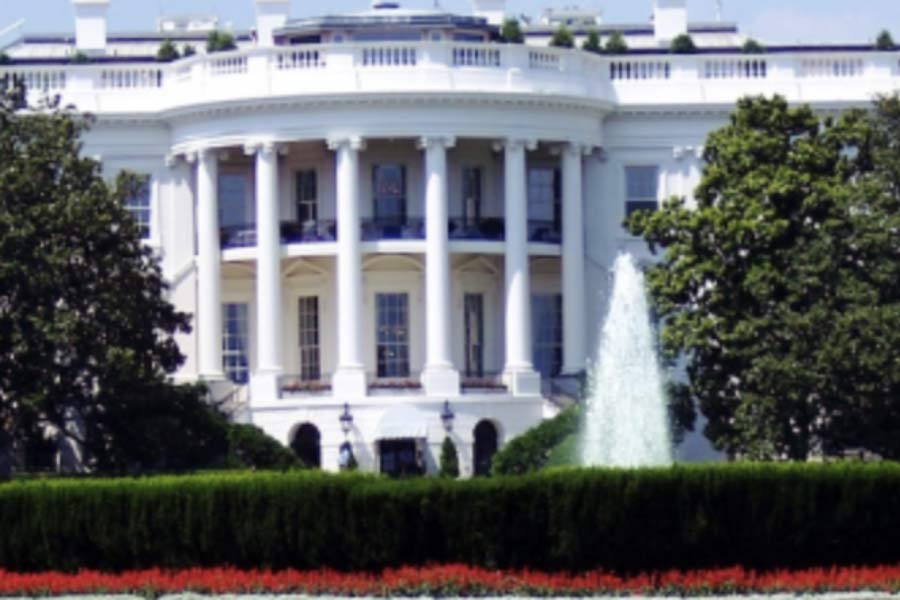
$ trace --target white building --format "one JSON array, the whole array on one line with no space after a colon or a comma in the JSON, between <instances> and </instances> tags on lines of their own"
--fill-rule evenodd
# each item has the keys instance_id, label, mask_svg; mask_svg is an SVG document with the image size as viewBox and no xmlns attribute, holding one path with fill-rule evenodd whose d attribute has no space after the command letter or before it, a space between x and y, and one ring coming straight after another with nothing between
<instances>
[{"instance_id":1,"label":"white building","mask_svg":"<svg viewBox=\"0 0 900 600\"><path fill-rule=\"evenodd\" d=\"M526 46L497 42L497 25L509 8L500 0L476 0L473 16L383 5L355 14L290 20L287 0L256 0L257 22L254 32L235 32L238 50L206 56L203 46L216 18L197 16L161 19L155 32L117 35L106 32L107 0L72 0L77 12L75 36L26 36L4 48L10 60L0 71L24 77L32 103L49 94L98 117L86 140L86 152L101 160L110 178L123 168L149 175L146 191L129 206L143 225L148 243L157 250L177 308L194 315L194 331L178 340L188 359L177 378L209 381L214 395L247 407L243 416L327 469L337 469L341 444L349 443L362 468L394 471L435 466L449 415L465 476L485 469L493 450L555 412L555 398L573 393L572 379L591 357L608 284L608 267L622 249L647 257L645 246L620 227L628 210L653 207L670 194L690 197L701 172L702 145L708 132L723 124L737 99L747 94L779 94L826 111L865 105L900 82L900 54L861 46L771 47L762 55L741 54L742 37L733 24L689 23L684 0L655 0L653 24L612 26L590 12L558 10L526 29ZM547 47L550 31L560 23L568 23L580 40L594 27L603 37L623 31L633 51L620 57ZM201 53L170 63L155 62L156 47L166 38ZM666 51L673 36L689 31L700 53L674 56Z\"/></svg>"}]
</instances>

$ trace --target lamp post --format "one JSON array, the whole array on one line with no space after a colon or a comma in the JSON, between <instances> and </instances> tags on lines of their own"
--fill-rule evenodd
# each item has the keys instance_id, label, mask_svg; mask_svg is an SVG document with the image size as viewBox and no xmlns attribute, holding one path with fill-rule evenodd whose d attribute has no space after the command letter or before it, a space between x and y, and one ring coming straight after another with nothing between
<instances>
[{"instance_id":1,"label":"lamp post","mask_svg":"<svg viewBox=\"0 0 900 600\"><path fill-rule=\"evenodd\" d=\"M349 434L352 428L353 422L353 417L349 410L349 404L345 402L343 412L339 418L340 423L342 432L344 433L345 437Z\"/></svg>"},{"instance_id":2,"label":"lamp post","mask_svg":"<svg viewBox=\"0 0 900 600\"><path fill-rule=\"evenodd\" d=\"M452 411L449 405L449 401L445 400L444 406L442 411L440 415L442 422L446 432L448 433L452 432L454 417L455 419L455 415Z\"/></svg>"}]
</instances>

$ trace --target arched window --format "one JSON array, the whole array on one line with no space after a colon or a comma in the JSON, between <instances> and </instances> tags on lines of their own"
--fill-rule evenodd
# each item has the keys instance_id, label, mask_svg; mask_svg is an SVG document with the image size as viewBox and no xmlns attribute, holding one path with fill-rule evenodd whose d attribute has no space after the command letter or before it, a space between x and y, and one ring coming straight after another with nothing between
<instances>
[{"instance_id":1,"label":"arched window","mask_svg":"<svg viewBox=\"0 0 900 600\"><path fill-rule=\"evenodd\" d=\"M298 427L291 442L291 448L306 467L313 468L321 468L321 459L320 432L315 426L309 423L304 423Z\"/></svg>"},{"instance_id":2,"label":"arched window","mask_svg":"<svg viewBox=\"0 0 900 600\"><path fill-rule=\"evenodd\" d=\"M498 435L497 430L493 423L487 420L482 420L476 426L474 430L474 462L473 469L475 476L486 476L490 475L492 459L498 448Z\"/></svg>"}]
</instances>

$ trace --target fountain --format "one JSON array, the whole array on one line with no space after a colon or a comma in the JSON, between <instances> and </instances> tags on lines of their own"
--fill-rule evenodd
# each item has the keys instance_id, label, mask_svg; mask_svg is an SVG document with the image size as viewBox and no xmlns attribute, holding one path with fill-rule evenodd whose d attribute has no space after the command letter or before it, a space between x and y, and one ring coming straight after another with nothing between
<instances>
[{"instance_id":1,"label":"fountain","mask_svg":"<svg viewBox=\"0 0 900 600\"><path fill-rule=\"evenodd\" d=\"M589 374L589 391L586 401L586 414L580 441L581 463L586 466L639 467L671 465L673 460L669 420L663 386L663 378L654 344L653 333L642 273L630 254L619 254L613 268L613 289L607 317L601 331L596 361Z\"/></svg>"}]
</instances>

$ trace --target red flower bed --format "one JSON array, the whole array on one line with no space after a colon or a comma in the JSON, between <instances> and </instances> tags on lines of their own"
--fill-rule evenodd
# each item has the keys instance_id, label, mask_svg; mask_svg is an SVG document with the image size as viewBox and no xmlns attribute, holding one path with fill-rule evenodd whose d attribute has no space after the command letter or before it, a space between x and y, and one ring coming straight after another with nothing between
<instances>
[{"instance_id":1,"label":"red flower bed","mask_svg":"<svg viewBox=\"0 0 900 600\"><path fill-rule=\"evenodd\" d=\"M701 595L744 593L816 593L862 591L900 592L900 567L833 568L759 573L738 568L684 572L666 572L622 577L598 571L574 575L541 573L532 571L497 571L457 565L388 569L379 574L343 573L330 570L308 571L248 571L225 568L196 569L169 571L157 569L113 574L85 571L73 574L57 573L19 574L0 571L0 596L117 593L134 593L149 597L186 591L211 594L240 593L289 593L358 596L477 596L500 595L543 596L629 595L636 594Z\"/></svg>"}]
</instances>

